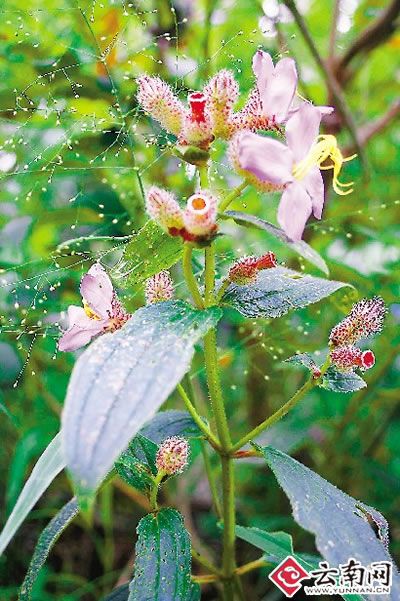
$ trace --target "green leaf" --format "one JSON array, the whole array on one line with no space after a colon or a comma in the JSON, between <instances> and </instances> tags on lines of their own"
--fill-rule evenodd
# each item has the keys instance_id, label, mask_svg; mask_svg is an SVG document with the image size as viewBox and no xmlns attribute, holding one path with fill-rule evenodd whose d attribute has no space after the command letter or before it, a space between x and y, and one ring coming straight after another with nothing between
<instances>
[{"instance_id":1,"label":"green leaf","mask_svg":"<svg viewBox=\"0 0 400 601\"><path fill-rule=\"evenodd\" d=\"M328 482L311 470L289 456L271 447L261 447L253 445L262 453L284 491L291 502L294 518L300 526L314 534L316 538L316 547L323 557L334 567L347 562L349 558L354 558L366 566L373 562L384 561L393 561L386 548L387 533L386 535L387 524L385 518L376 510L357 501ZM392 592L393 599L400 598L400 576L394 569ZM377 537L366 516L381 525L381 540Z\"/></svg>"},{"instance_id":2,"label":"green leaf","mask_svg":"<svg viewBox=\"0 0 400 601\"><path fill-rule=\"evenodd\" d=\"M150 491L154 485L153 475L156 475L155 461L158 445L140 435L136 435L130 443L128 449L124 451L116 463L115 467L118 473L127 483L141 491L146 492Z\"/></svg>"},{"instance_id":3,"label":"green leaf","mask_svg":"<svg viewBox=\"0 0 400 601\"><path fill-rule=\"evenodd\" d=\"M310 246L305 242L303 240L295 242L288 237L283 230L269 222L252 215L237 211L226 211L225 215L232 218L236 222L241 225L254 227L266 231L289 247L302 257L317 267L328 276L329 274L329 270L327 265L323 258Z\"/></svg>"},{"instance_id":4,"label":"green leaf","mask_svg":"<svg viewBox=\"0 0 400 601\"><path fill-rule=\"evenodd\" d=\"M286 359L285 362L294 364L295 365L301 365L307 368L311 371L319 368L315 361L313 357L310 353L298 353Z\"/></svg>"},{"instance_id":5,"label":"green leaf","mask_svg":"<svg viewBox=\"0 0 400 601\"><path fill-rule=\"evenodd\" d=\"M273 318L280 317L291 311L316 302L330 295L347 284L341 282L323 279L307 275L282 267L278 267L260 271L257 277L257 281L253 284L241 286L231 283L222 299L222 302L233 307L245 316L250 318L263 317L269 317Z\"/></svg>"},{"instance_id":6,"label":"green leaf","mask_svg":"<svg viewBox=\"0 0 400 601\"><path fill-rule=\"evenodd\" d=\"M248 527L236 526L235 530L238 537L249 543L280 561L289 555L293 555L293 546L292 537L288 534L284 532L268 532L255 527Z\"/></svg>"},{"instance_id":7,"label":"green leaf","mask_svg":"<svg viewBox=\"0 0 400 601\"><path fill-rule=\"evenodd\" d=\"M158 273L164 269L168 269L180 259L183 251L183 244L180 237L172 237L162 230L154 221L150 220L145 225L132 239L126 246L121 260L113 270L112 275L118 282L121 287L127 288L141 284L148 278Z\"/></svg>"},{"instance_id":8,"label":"green leaf","mask_svg":"<svg viewBox=\"0 0 400 601\"><path fill-rule=\"evenodd\" d=\"M136 545L136 559L133 578L130 584L130 592L129 601L188 601L192 599L191 572L191 545L189 536L184 526L183 519L180 513L174 509L166 508L154 514L149 514L140 521L137 528L138 538Z\"/></svg>"},{"instance_id":9,"label":"green leaf","mask_svg":"<svg viewBox=\"0 0 400 601\"><path fill-rule=\"evenodd\" d=\"M168 410L157 413L140 431L140 434L150 440L158 444L167 438L173 436L181 436L185 438L190 438L201 437L202 433L188 412L175 410Z\"/></svg>"},{"instance_id":10,"label":"green leaf","mask_svg":"<svg viewBox=\"0 0 400 601\"><path fill-rule=\"evenodd\" d=\"M197 310L182 301L168 301L139 309L121 329L98 338L79 358L74 367L67 393L62 420L62 436L67 464L82 500L87 495L92 496L97 486L132 438L149 419L154 415L189 369L195 345L220 318L221 310L215 307L202 311Z\"/></svg>"},{"instance_id":11,"label":"green leaf","mask_svg":"<svg viewBox=\"0 0 400 601\"><path fill-rule=\"evenodd\" d=\"M19 593L19 601L29 601L31 598L32 590L37 577L47 558L52 548L61 534L76 516L79 511L77 500L73 498L61 509L45 528L42 532L36 546L25 578Z\"/></svg>"},{"instance_id":12,"label":"green leaf","mask_svg":"<svg viewBox=\"0 0 400 601\"><path fill-rule=\"evenodd\" d=\"M117 588L108 595L101 600L103 601L128 601L129 595L129 584L125 584Z\"/></svg>"},{"instance_id":13,"label":"green leaf","mask_svg":"<svg viewBox=\"0 0 400 601\"><path fill-rule=\"evenodd\" d=\"M354 372L341 372L331 366L324 375L321 386L326 389L332 391L344 393L350 393L361 389L367 386L367 384L364 379Z\"/></svg>"},{"instance_id":14,"label":"green leaf","mask_svg":"<svg viewBox=\"0 0 400 601\"><path fill-rule=\"evenodd\" d=\"M19 496L15 506L6 523L0 536L0 555L2 554L12 538L33 507L46 490L50 484L66 465L65 459L61 447L61 435L57 434L40 457L33 469Z\"/></svg>"}]
</instances>

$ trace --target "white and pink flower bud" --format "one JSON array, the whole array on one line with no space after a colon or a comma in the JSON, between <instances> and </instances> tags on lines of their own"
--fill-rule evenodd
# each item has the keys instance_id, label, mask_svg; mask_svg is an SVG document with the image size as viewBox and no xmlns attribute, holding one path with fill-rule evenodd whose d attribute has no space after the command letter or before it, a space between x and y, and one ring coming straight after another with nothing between
<instances>
[{"instance_id":1,"label":"white and pink flower bud","mask_svg":"<svg viewBox=\"0 0 400 601\"><path fill-rule=\"evenodd\" d=\"M202 190L189 197L186 208L184 212L184 221L185 227L188 233L197 237L206 237L210 236L216 231L217 227L216 221L217 215L217 200L212 194L207 191Z\"/></svg>"},{"instance_id":2,"label":"white and pink flower bud","mask_svg":"<svg viewBox=\"0 0 400 601\"><path fill-rule=\"evenodd\" d=\"M258 272L261 270L272 268L277 266L276 257L273 252L270 251L260 257L250 256L241 258L234 263L229 270L228 279L232 282L239 285L248 285L254 283L257 279Z\"/></svg>"},{"instance_id":3,"label":"white and pink flower bud","mask_svg":"<svg viewBox=\"0 0 400 601\"><path fill-rule=\"evenodd\" d=\"M212 129L214 136L226 139L230 138L233 132L232 115L233 108L237 101L239 94L239 86L232 71L223 69L210 79L204 90L204 94L207 99L207 107L211 122Z\"/></svg>"},{"instance_id":4,"label":"white and pink flower bud","mask_svg":"<svg viewBox=\"0 0 400 601\"><path fill-rule=\"evenodd\" d=\"M187 440L180 437L174 436L166 439L160 445L156 455L156 466L159 472L163 472L167 475L172 475L180 473L184 470L188 463L189 447Z\"/></svg>"},{"instance_id":5,"label":"white and pink flower bud","mask_svg":"<svg viewBox=\"0 0 400 601\"><path fill-rule=\"evenodd\" d=\"M138 87L137 100L146 112L161 124L164 129L178 136L181 130L186 110L183 104L174 93L171 87L158 76L142 76L137 79Z\"/></svg>"},{"instance_id":6,"label":"white and pink flower bud","mask_svg":"<svg viewBox=\"0 0 400 601\"><path fill-rule=\"evenodd\" d=\"M377 296L371 299L363 299L353 306L348 316L333 328L330 335L330 343L334 346L341 346L352 345L359 340L373 335L381 331L383 323L387 310L384 302L381 297Z\"/></svg>"},{"instance_id":7,"label":"white and pink flower bud","mask_svg":"<svg viewBox=\"0 0 400 601\"><path fill-rule=\"evenodd\" d=\"M168 271L164 270L159 273L154 275L146 280L145 289L146 304L152 304L167 301L172 299L174 295L174 289L172 280Z\"/></svg>"},{"instance_id":8,"label":"white and pink flower bud","mask_svg":"<svg viewBox=\"0 0 400 601\"><path fill-rule=\"evenodd\" d=\"M213 138L211 123L207 105L207 97L201 92L195 92L188 95L188 102L190 109L186 114L183 123L181 133L178 140L182 144L199 146L207 149Z\"/></svg>"},{"instance_id":9,"label":"white and pink flower bud","mask_svg":"<svg viewBox=\"0 0 400 601\"><path fill-rule=\"evenodd\" d=\"M183 212L180 207L173 194L163 189L153 186L149 190L146 196L146 208L149 215L153 219L167 232L174 236L180 234L183 227L184 227Z\"/></svg>"},{"instance_id":10,"label":"white and pink flower bud","mask_svg":"<svg viewBox=\"0 0 400 601\"><path fill-rule=\"evenodd\" d=\"M354 371L354 369L359 368L364 371L373 367L375 363L375 356L372 350L367 350L363 351L357 347L349 345L351 346L342 346L334 348L331 352L330 355L332 363L339 371L347 372Z\"/></svg>"}]
</instances>

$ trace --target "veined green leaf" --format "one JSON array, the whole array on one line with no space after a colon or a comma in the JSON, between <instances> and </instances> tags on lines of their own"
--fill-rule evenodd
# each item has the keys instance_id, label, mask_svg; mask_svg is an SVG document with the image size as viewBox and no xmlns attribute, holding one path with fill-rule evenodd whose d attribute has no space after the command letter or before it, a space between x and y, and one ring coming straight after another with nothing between
<instances>
[{"instance_id":1,"label":"veined green leaf","mask_svg":"<svg viewBox=\"0 0 400 601\"><path fill-rule=\"evenodd\" d=\"M168 301L139 309L127 323L117 332L104 335L94 342L80 357L75 365L68 389L62 421L62 436L67 464L80 495L91 494L136 433L152 417L174 389L189 368L194 351L194 346L211 327L216 324L221 315L221 310L215 307L202 312L181 301Z\"/></svg>"},{"instance_id":2,"label":"veined green leaf","mask_svg":"<svg viewBox=\"0 0 400 601\"><path fill-rule=\"evenodd\" d=\"M36 503L54 479L62 470L66 464L63 452L61 446L61 435L57 434L40 457L33 469L19 496L16 504L6 523L0 536L0 555L1 555L20 526Z\"/></svg>"},{"instance_id":3,"label":"veined green leaf","mask_svg":"<svg viewBox=\"0 0 400 601\"><path fill-rule=\"evenodd\" d=\"M331 366L324 375L321 387L331 391L346 393L357 391L367 386L367 384L363 378L354 372L342 372Z\"/></svg>"},{"instance_id":4,"label":"veined green leaf","mask_svg":"<svg viewBox=\"0 0 400 601\"><path fill-rule=\"evenodd\" d=\"M183 251L183 244L180 237L173 237L164 232L154 221L150 220L144 226L132 239L126 246L121 260L113 270L112 275L118 282L121 287L131 287L142 283L148 278L158 273L164 269L168 269L180 259Z\"/></svg>"},{"instance_id":5,"label":"veined green leaf","mask_svg":"<svg viewBox=\"0 0 400 601\"><path fill-rule=\"evenodd\" d=\"M269 317L273 318L280 317L292 310L305 307L310 304L317 302L333 293L348 284L336 281L313 277L282 267L277 267L259 272L255 283L247 285L230 284L223 297L222 302L233 307L245 316L250 318L263 317Z\"/></svg>"},{"instance_id":6,"label":"veined green leaf","mask_svg":"<svg viewBox=\"0 0 400 601\"><path fill-rule=\"evenodd\" d=\"M358 560L364 567L374 562L393 561L386 548L387 526L385 518L376 510L357 501L328 482L311 470L289 456L271 447L261 447L254 445L262 453L284 491L291 502L294 518L300 526L314 534L316 538L316 546L321 555L335 567L347 562L350 557ZM400 598L400 576L396 569L393 569L392 599ZM367 517L380 524L381 541L376 535ZM374 597L366 595L366 600Z\"/></svg>"},{"instance_id":7,"label":"veined green leaf","mask_svg":"<svg viewBox=\"0 0 400 601\"><path fill-rule=\"evenodd\" d=\"M202 433L188 412L176 410L159 411L140 431L141 435L159 445L162 441L171 436L180 436L188 438L202 437Z\"/></svg>"},{"instance_id":8,"label":"veined green leaf","mask_svg":"<svg viewBox=\"0 0 400 601\"><path fill-rule=\"evenodd\" d=\"M174 509L166 508L154 513L149 514L140 521L137 529L138 537L136 548L136 558L133 578L130 584L130 592L129 601L190 601L192 598L191 568L191 545L189 536L184 526L183 519L180 513Z\"/></svg>"},{"instance_id":9,"label":"veined green leaf","mask_svg":"<svg viewBox=\"0 0 400 601\"><path fill-rule=\"evenodd\" d=\"M73 498L61 509L45 528L42 532L36 546L25 578L19 593L19 601L29 601L31 598L32 590L37 577L47 558L52 548L62 533L76 516L79 511L77 500Z\"/></svg>"},{"instance_id":10,"label":"veined green leaf","mask_svg":"<svg viewBox=\"0 0 400 601\"><path fill-rule=\"evenodd\" d=\"M231 218L240 225L253 227L264 230L290 248L299 255L317 267L328 276L329 274L329 270L327 265L321 255L305 242L302 240L294 242L287 236L283 230L267 221L253 215L237 211L226 211L225 215Z\"/></svg>"}]
</instances>

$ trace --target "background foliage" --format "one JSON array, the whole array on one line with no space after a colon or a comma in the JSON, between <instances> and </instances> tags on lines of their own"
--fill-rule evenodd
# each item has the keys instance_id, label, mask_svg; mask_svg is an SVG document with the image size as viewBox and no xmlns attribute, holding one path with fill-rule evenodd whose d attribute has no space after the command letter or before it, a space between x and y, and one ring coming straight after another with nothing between
<instances>
[{"instance_id":1,"label":"background foliage","mask_svg":"<svg viewBox=\"0 0 400 601\"><path fill-rule=\"evenodd\" d=\"M338 395L318 388L262 441L290 453L353 496L379 509L391 523L391 553L400 558L400 530L398 516L400 429L398 394L399 317L398 170L400 151L398 84L400 35L393 25L365 44L365 30L389 7L399 3L377 0L307 1L297 2L320 55L328 62L324 72L319 70L298 27L284 5L277 19L278 3L241 0L176 1L173 6L167 1L112 2L34 1L24 3L8 0L1 4L0 62L2 75L0 83L0 307L2 335L0 345L0 404L2 521L6 519L33 464L59 428L59 418L74 356L57 352L56 345L65 310L70 303L80 304L79 279L96 258L112 268L121 254L124 241L97 238L129 236L144 224L143 189L153 183L173 189L183 198L192 192L194 183L168 151L168 137L137 107L135 78L144 72L162 75L184 96L186 91L199 88L217 68L232 68L240 82L243 99L252 85L251 58L259 44L276 56L289 54L297 58L303 94L319 104L332 101L325 73L335 74L342 87L362 148L361 158L346 165L346 177L357 182L350 197L329 196L322 222L310 222L304 237L327 260L332 278L354 284L360 297L381 294L391 307L384 334L372 343L378 364L367 375L368 387L353 395ZM245 419L253 427L284 402L302 382L305 373L282 361L297 351L323 350L331 328L343 315L356 297L342 292L323 302L278 320L248 321L232 310L224 320L220 344L220 361L231 422L237 436L244 432ZM119 480L101 491L92 530L78 518L58 542L36 586L34 599L93 600L131 576L136 523L147 510L146 499ZM270 529L288 529L295 534L295 549L313 552L313 539L292 522L288 502L262 463L251 466L243 460L238 467L240 524ZM0 561L0 599L15 599L40 532L70 495L70 485L63 474L49 489ZM179 508L193 537L206 539L210 554L218 554L220 532L210 512L210 495L195 453L191 471L169 483L164 499ZM302 261L267 233L225 222L218 246L221 273L235 256L272 250L288 266L321 276L316 267ZM250 190L231 207L274 221L277 198ZM215 188L233 187L237 182L220 147L212 155L212 175ZM352 123L337 117L327 122L327 130L338 133L342 148L353 149ZM247 587L268 599L269 586L265 574L248 577ZM143 303L142 287L124 288L126 306L133 310ZM250 561L255 551L243 541L239 547L240 562ZM204 375L199 368L194 383L205 407ZM348 49L361 39L361 47L348 60ZM167 406L181 409L180 400L173 395ZM90 235L95 239L63 244L68 240ZM175 281L183 281L176 268ZM214 598L211 587L205 598Z\"/></svg>"}]
</instances>

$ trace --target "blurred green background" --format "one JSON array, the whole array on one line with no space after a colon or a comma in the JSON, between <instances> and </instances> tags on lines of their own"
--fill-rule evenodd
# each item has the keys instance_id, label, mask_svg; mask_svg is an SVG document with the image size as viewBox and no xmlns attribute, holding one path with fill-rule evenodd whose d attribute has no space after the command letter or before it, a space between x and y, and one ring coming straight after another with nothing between
<instances>
[{"instance_id":1,"label":"blurred green background","mask_svg":"<svg viewBox=\"0 0 400 601\"><path fill-rule=\"evenodd\" d=\"M237 437L281 405L303 381L305 373L282 361L297 351L319 351L326 347L330 329L359 297L381 294L391 308L383 334L371 343L378 363L366 376L368 387L351 396L316 390L265 439L292 454L346 492L379 509L390 522L392 554L400 557L399 487L400 466L399 345L399 194L400 134L399 125L400 35L395 26L396 3L381 0L301 1L296 2L326 69L321 71L289 9L276 1L222 0L112 2L34 1L3 0L0 5L0 183L0 425L1 523L5 522L36 459L58 430L60 414L74 356L57 352L56 343L68 304L80 304L79 279L97 258L111 268L121 255L123 244L113 240L78 241L61 248L66 240L89 236L127 236L145 223L142 189L154 183L172 189L182 199L194 190L192 173L170 154L168 136L137 107L135 78L142 73L160 74L182 95L199 88L220 67L234 70L244 99L253 84L251 57L259 45L276 57L292 55L298 63L301 94L320 104L333 103L325 73L339 80L351 119L343 120L338 112L326 122L326 131L337 133L341 147L353 153L356 130L362 155L345 166L343 180L355 180L354 194L342 198L329 191L322 222L309 222L304 238L328 261L330 277L351 283L356 289L275 321L246 321L233 311L226 314L220 337L220 360L233 436ZM132 571L136 521L146 512L146 500L118 480L100 493L93 529L77 519L58 542L35 588L35 600L94 600L128 578ZM297 550L314 551L312 538L293 523L288 503L271 475L261 464L243 462L237 467L240 490L237 505L241 524L293 532ZM64 474L53 483L0 560L0 600L15 599L41 529L72 494ZM202 537L211 553L219 554L219 532L211 512L208 488L199 457L188 472L168 485L164 500L180 508L193 535ZM274 249L279 260L294 268L322 275L263 232L242 228L227 220L218 241L218 268L223 274L233 257ZM233 207L274 221L278 198L249 190ZM211 175L214 188L221 191L237 184L222 143L213 150ZM247 596L274 600L264 573L247 577ZM206 410L207 401L200 361L195 361L193 381ZM131 310L143 302L143 290L124 290L122 295ZM250 561L256 552L243 542L238 546L239 562ZM384 28L369 36L364 33L389 12ZM178 295L186 296L178 268L173 269ZM213 589L204 589L204 599L214 599ZM167 404L182 407L174 395Z\"/></svg>"}]
</instances>

